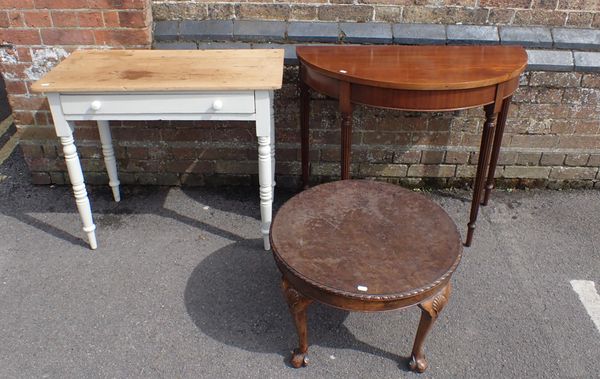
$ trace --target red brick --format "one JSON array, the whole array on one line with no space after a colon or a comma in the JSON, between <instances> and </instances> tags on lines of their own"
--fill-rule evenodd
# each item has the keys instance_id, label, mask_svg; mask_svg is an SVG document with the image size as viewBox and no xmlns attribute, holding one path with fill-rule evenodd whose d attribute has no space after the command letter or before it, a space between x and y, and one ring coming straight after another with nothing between
<instances>
[{"instance_id":1,"label":"red brick","mask_svg":"<svg viewBox=\"0 0 600 379\"><path fill-rule=\"evenodd\" d=\"M20 126L27 125L33 125L34 123L34 119L33 114L32 112L24 111L14 111L13 113L13 117L15 124Z\"/></svg>"},{"instance_id":2,"label":"red brick","mask_svg":"<svg viewBox=\"0 0 600 379\"><path fill-rule=\"evenodd\" d=\"M86 8L85 0L35 0L35 7L39 9L81 9Z\"/></svg>"},{"instance_id":3,"label":"red brick","mask_svg":"<svg viewBox=\"0 0 600 379\"><path fill-rule=\"evenodd\" d=\"M511 140L510 145L514 147L537 148L547 148L554 147L557 145L559 138L558 136L550 135L514 135Z\"/></svg>"},{"instance_id":4,"label":"red brick","mask_svg":"<svg viewBox=\"0 0 600 379\"><path fill-rule=\"evenodd\" d=\"M33 0L0 0L0 9L13 9L17 8L22 9L30 9L34 8L34 4Z\"/></svg>"},{"instance_id":5,"label":"red brick","mask_svg":"<svg viewBox=\"0 0 600 379\"><path fill-rule=\"evenodd\" d=\"M23 14L21 11L10 11L9 13L8 11L9 25L12 27L25 27L25 22Z\"/></svg>"},{"instance_id":6,"label":"red brick","mask_svg":"<svg viewBox=\"0 0 600 379\"><path fill-rule=\"evenodd\" d=\"M406 145L410 143L410 133L396 132L365 132L363 136L363 143L367 144L382 145L387 145L391 144L398 145ZM339 138L332 142L339 142Z\"/></svg>"},{"instance_id":7,"label":"red brick","mask_svg":"<svg viewBox=\"0 0 600 379\"><path fill-rule=\"evenodd\" d=\"M28 93L27 91L27 87L23 81L5 81L5 84L7 92L11 94L18 95L23 95Z\"/></svg>"},{"instance_id":8,"label":"red brick","mask_svg":"<svg viewBox=\"0 0 600 379\"><path fill-rule=\"evenodd\" d=\"M479 6L482 7L507 8L529 8L530 0L479 0Z\"/></svg>"},{"instance_id":9,"label":"red brick","mask_svg":"<svg viewBox=\"0 0 600 379\"><path fill-rule=\"evenodd\" d=\"M469 156L469 152L457 151L447 151L445 159L445 163L456 164L462 164L467 163Z\"/></svg>"},{"instance_id":10,"label":"red brick","mask_svg":"<svg viewBox=\"0 0 600 379\"><path fill-rule=\"evenodd\" d=\"M45 172L32 172L31 175L31 180L34 185L47 185L52 183L49 173Z\"/></svg>"},{"instance_id":11,"label":"red brick","mask_svg":"<svg viewBox=\"0 0 600 379\"><path fill-rule=\"evenodd\" d=\"M421 157L421 163L424 164L438 164L443 162L445 153L444 151L423 151Z\"/></svg>"},{"instance_id":12,"label":"red brick","mask_svg":"<svg viewBox=\"0 0 600 379\"><path fill-rule=\"evenodd\" d=\"M52 124L50 121L49 112L45 111L38 111L34 113L35 124L38 126L46 126Z\"/></svg>"},{"instance_id":13,"label":"red brick","mask_svg":"<svg viewBox=\"0 0 600 379\"><path fill-rule=\"evenodd\" d=\"M580 10L593 11L600 11L600 3L596 0L560 0L558 5L558 9Z\"/></svg>"},{"instance_id":14,"label":"red brick","mask_svg":"<svg viewBox=\"0 0 600 379\"><path fill-rule=\"evenodd\" d=\"M569 114L566 118L572 118L585 120L589 120L591 115L597 115L597 109L595 105L589 105L585 106L579 105L572 105L568 107L569 109Z\"/></svg>"},{"instance_id":15,"label":"red brick","mask_svg":"<svg viewBox=\"0 0 600 379\"><path fill-rule=\"evenodd\" d=\"M43 157L43 152L41 148L42 147L37 144L21 144L21 149L24 155L29 158L39 158Z\"/></svg>"},{"instance_id":16,"label":"red brick","mask_svg":"<svg viewBox=\"0 0 600 379\"><path fill-rule=\"evenodd\" d=\"M23 63L32 62L32 59L30 49L27 47L18 47L17 50L18 58L20 63Z\"/></svg>"},{"instance_id":17,"label":"red brick","mask_svg":"<svg viewBox=\"0 0 600 379\"><path fill-rule=\"evenodd\" d=\"M596 149L600 147L600 136L581 136L574 135L570 136L561 136L560 141L557 147L562 148L596 148Z\"/></svg>"},{"instance_id":18,"label":"red brick","mask_svg":"<svg viewBox=\"0 0 600 379\"><path fill-rule=\"evenodd\" d=\"M120 26L119 21L119 16L117 11L104 11L103 13L104 23L106 27L118 27Z\"/></svg>"},{"instance_id":19,"label":"red brick","mask_svg":"<svg viewBox=\"0 0 600 379\"><path fill-rule=\"evenodd\" d=\"M136 159L147 159L148 157L148 148L146 147L132 147L128 146L126 152L127 150L127 155L129 158Z\"/></svg>"},{"instance_id":20,"label":"red brick","mask_svg":"<svg viewBox=\"0 0 600 379\"><path fill-rule=\"evenodd\" d=\"M52 20L55 27L74 27L78 26L77 12L71 11L52 11L51 14Z\"/></svg>"},{"instance_id":21,"label":"red brick","mask_svg":"<svg viewBox=\"0 0 600 379\"><path fill-rule=\"evenodd\" d=\"M585 74L582 79L582 87L595 88L600 88L600 74Z\"/></svg>"},{"instance_id":22,"label":"red brick","mask_svg":"<svg viewBox=\"0 0 600 379\"><path fill-rule=\"evenodd\" d=\"M515 178L548 178L550 171L551 167L512 166L506 166L502 173L502 177Z\"/></svg>"},{"instance_id":23,"label":"red brick","mask_svg":"<svg viewBox=\"0 0 600 379\"><path fill-rule=\"evenodd\" d=\"M581 78L582 74L578 73L570 72L532 72L531 76L530 85L533 86L563 87L575 87L579 85Z\"/></svg>"},{"instance_id":24,"label":"red brick","mask_svg":"<svg viewBox=\"0 0 600 379\"><path fill-rule=\"evenodd\" d=\"M541 159L540 164L544 166L559 166L563 164L564 163L565 155L564 153L548 153L544 152Z\"/></svg>"},{"instance_id":25,"label":"red brick","mask_svg":"<svg viewBox=\"0 0 600 379\"><path fill-rule=\"evenodd\" d=\"M149 20L147 20L144 13L139 11L127 11L118 13L119 19L119 24L121 27L132 28L141 28L147 26Z\"/></svg>"},{"instance_id":26,"label":"red brick","mask_svg":"<svg viewBox=\"0 0 600 379\"><path fill-rule=\"evenodd\" d=\"M559 0L534 0L532 4L532 8L537 9L548 9L552 10L556 9L558 1Z\"/></svg>"},{"instance_id":27,"label":"red brick","mask_svg":"<svg viewBox=\"0 0 600 379\"><path fill-rule=\"evenodd\" d=\"M597 168L589 167L553 167L549 178L566 180L581 179L594 179L598 170Z\"/></svg>"},{"instance_id":28,"label":"red brick","mask_svg":"<svg viewBox=\"0 0 600 379\"><path fill-rule=\"evenodd\" d=\"M29 64L22 64L20 63L16 64L12 64L0 63L0 72L2 72L4 77L11 80L22 79L24 80L28 78L25 72L31 65Z\"/></svg>"},{"instance_id":29,"label":"red brick","mask_svg":"<svg viewBox=\"0 0 600 379\"><path fill-rule=\"evenodd\" d=\"M41 42L39 31L34 29L30 30L21 30L9 29L0 30L0 42L10 43L20 45L39 45Z\"/></svg>"},{"instance_id":30,"label":"red brick","mask_svg":"<svg viewBox=\"0 0 600 379\"><path fill-rule=\"evenodd\" d=\"M48 27L52 26L52 24L50 16L50 12L46 11L30 11L24 12L25 24L29 27Z\"/></svg>"},{"instance_id":31,"label":"red brick","mask_svg":"<svg viewBox=\"0 0 600 379\"><path fill-rule=\"evenodd\" d=\"M151 41L150 33L149 29L135 29L133 30L97 30L94 32L96 37L96 43L100 45L119 46L149 45Z\"/></svg>"},{"instance_id":32,"label":"red brick","mask_svg":"<svg viewBox=\"0 0 600 379\"><path fill-rule=\"evenodd\" d=\"M565 162L564 162L566 166L585 166L587 163L589 158L589 154L568 154L566 157Z\"/></svg>"},{"instance_id":33,"label":"red brick","mask_svg":"<svg viewBox=\"0 0 600 379\"><path fill-rule=\"evenodd\" d=\"M7 28L10 26L9 15L8 17L8 12L3 11L1 12L0 13L0 28Z\"/></svg>"},{"instance_id":34,"label":"red brick","mask_svg":"<svg viewBox=\"0 0 600 379\"><path fill-rule=\"evenodd\" d=\"M450 133L444 132L433 132L429 133L414 133L411 138L411 143L415 145L424 145L441 146L445 146L449 144L450 137Z\"/></svg>"},{"instance_id":35,"label":"red brick","mask_svg":"<svg viewBox=\"0 0 600 379\"><path fill-rule=\"evenodd\" d=\"M551 133L556 134L560 134L569 135L574 133L575 127L573 123L569 120L553 120L551 123Z\"/></svg>"},{"instance_id":36,"label":"red brick","mask_svg":"<svg viewBox=\"0 0 600 379\"><path fill-rule=\"evenodd\" d=\"M567 16L567 12L560 12L552 10L547 11L538 9L532 10L528 9L526 10L517 10L513 21L513 25L520 25L531 26L535 25L548 26L562 26L565 24Z\"/></svg>"},{"instance_id":37,"label":"red brick","mask_svg":"<svg viewBox=\"0 0 600 379\"><path fill-rule=\"evenodd\" d=\"M593 13L585 12L569 12L567 21L566 26L573 26L577 27L588 28L591 26L593 19Z\"/></svg>"},{"instance_id":38,"label":"red brick","mask_svg":"<svg viewBox=\"0 0 600 379\"><path fill-rule=\"evenodd\" d=\"M78 22L80 27L103 27L104 25L102 14L101 12L79 12L77 15Z\"/></svg>"},{"instance_id":39,"label":"red brick","mask_svg":"<svg viewBox=\"0 0 600 379\"><path fill-rule=\"evenodd\" d=\"M161 139L161 134L159 130L155 129L148 129L126 128L119 128L113 130L113 135L115 139L125 141L144 141L151 140L157 141ZM163 139L166 141L167 140L163 135ZM98 128L89 128L93 130Z\"/></svg>"},{"instance_id":40,"label":"red brick","mask_svg":"<svg viewBox=\"0 0 600 379\"><path fill-rule=\"evenodd\" d=\"M88 4L89 8L98 9L145 9L148 4L148 0L88 0Z\"/></svg>"},{"instance_id":41,"label":"red brick","mask_svg":"<svg viewBox=\"0 0 600 379\"><path fill-rule=\"evenodd\" d=\"M488 23L494 25L505 25L510 24L513 18L515 13L515 9L509 9L491 8L489 14L488 19Z\"/></svg>"},{"instance_id":42,"label":"red brick","mask_svg":"<svg viewBox=\"0 0 600 379\"><path fill-rule=\"evenodd\" d=\"M8 98L11 106L13 110L33 110L42 109L46 110L49 109L45 97L39 97L17 96L10 94L9 93Z\"/></svg>"},{"instance_id":43,"label":"red brick","mask_svg":"<svg viewBox=\"0 0 600 379\"><path fill-rule=\"evenodd\" d=\"M416 165L411 165L408 170L407 176L418 177L451 177L455 175L456 165L426 165L418 164Z\"/></svg>"},{"instance_id":44,"label":"red brick","mask_svg":"<svg viewBox=\"0 0 600 379\"><path fill-rule=\"evenodd\" d=\"M89 30L76 30L76 31L68 29L51 29L47 30L41 30L41 33L44 44L51 45L93 45L95 41L93 31Z\"/></svg>"},{"instance_id":45,"label":"red brick","mask_svg":"<svg viewBox=\"0 0 600 379\"><path fill-rule=\"evenodd\" d=\"M575 129L574 134L581 135L587 135L591 134L595 135L600 133L600 121L596 120L574 120L570 121L575 125Z\"/></svg>"}]
</instances>

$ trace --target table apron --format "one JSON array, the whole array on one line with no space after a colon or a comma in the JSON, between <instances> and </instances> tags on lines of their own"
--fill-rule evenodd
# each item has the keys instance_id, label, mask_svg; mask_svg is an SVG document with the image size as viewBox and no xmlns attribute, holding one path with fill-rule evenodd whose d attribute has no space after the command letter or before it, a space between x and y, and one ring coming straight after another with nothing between
<instances>
[{"instance_id":1,"label":"table apron","mask_svg":"<svg viewBox=\"0 0 600 379\"><path fill-rule=\"evenodd\" d=\"M439 292L451 279L450 275L433 286L412 296L401 298L392 298L377 300L378 299L370 300L362 299L358 297L354 298L341 294L337 294L331 291L312 284L305 280L300 278L283 264L276 255L274 255L276 264L283 275L293 287L303 295L312 299L336 308L351 311L372 312L376 312L401 309L416 305L433 296Z\"/></svg>"},{"instance_id":2,"label":"table apron","mask_svg":"<svg viewBox=\"0 0 600 379\"><path fill-rule=\"evenodd\" d=\"M229 115L233 115L237 119L247 119L248 115L256 114L254 91L245 91L243 92L222 92L162 93L137 93L119 94L101 93L79 94L60 94L60 103L63 115L81 117L78 119L100 119L105 116L113 120L116 114L135 119L136 115L150 116L157 119L177 117L177 114L187 118L195 114L201 115L202 119L224 119Z\"/></svg>"},{"instance_id":3,"label":"table apron","mask_svg":"<svg viewBox=\"0 0 600 379\"><path fill-rule=\"evenodd\" d=\"M350 92L350 99L352 103L384 108L412 111L452 111L477 107L495 103L498 84L477 88L445 90L408 90L378 87L351 83ZM340 99L340 80L321 74L302 65L301 79L311 88L330 97ZM508 98L518 87L520 78L517 77L505 82L501 98Z\"/></svg>"},{"instance_id":4,"label":"table apron","mask_svg":"<svg viewBox=\"0 0 600 379\"><path fill-rule=\"evenodd\" d=\"M65 114L64 116L65 120L72 121L147 121L162 120L166 121L170 120L175 121L191 121L195 120L206 121L256 121L256 114L206 114L198 113L180 114L168 113L158 114L154 113L142 114L130 114L123 113L119 114L104 114L100 115L80 114Z\"/></svg>"}]
</instances>

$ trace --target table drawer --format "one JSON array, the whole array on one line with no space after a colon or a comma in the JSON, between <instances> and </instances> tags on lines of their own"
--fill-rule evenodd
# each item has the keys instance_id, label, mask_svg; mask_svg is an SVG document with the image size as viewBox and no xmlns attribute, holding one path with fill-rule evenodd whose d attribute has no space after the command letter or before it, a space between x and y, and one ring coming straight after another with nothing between
<instances>
[{"instance_id":1,"label":"table drawer","mask_svg":"<svg viewBox=\"0 0 600 379\"><path fill-rule=\"evenodd\" d=\"M230 92L224 93L214 92L212 93L190 94L136 94L64 95L60 96L62 108L65 115L95 115L144 114L243 114L255 114L254 92Z\"/></svg>"}]
</instances>

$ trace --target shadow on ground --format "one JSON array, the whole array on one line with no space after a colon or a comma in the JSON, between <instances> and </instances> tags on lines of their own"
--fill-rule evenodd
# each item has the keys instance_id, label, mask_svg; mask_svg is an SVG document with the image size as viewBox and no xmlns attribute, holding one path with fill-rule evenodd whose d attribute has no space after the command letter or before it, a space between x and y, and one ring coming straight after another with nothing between
<instances>
[{"instance_id":1,"label":"shadow on ground","mask_svg":"<svg viewBox=\"0 0 600 379\"><path fill-rule=\"evenodd\" d=\"M205 334L222 343L252 352L280 354L287 365L290 352L297 344L295 328L280 288L280 275L270 253L261 254L254 253L262 247L260 239L238 241L215 252L203 260L193 271L187 283L184 296L185 303L188 313L197 327ZM398 362L400 368L407 369L408 357L402 357L390 352L382 350L356 339L352 333L343 325L349 312L333 308L314 302L308 310L309 345L352 349L386 358Z\"/></svg>"}]
</instances>

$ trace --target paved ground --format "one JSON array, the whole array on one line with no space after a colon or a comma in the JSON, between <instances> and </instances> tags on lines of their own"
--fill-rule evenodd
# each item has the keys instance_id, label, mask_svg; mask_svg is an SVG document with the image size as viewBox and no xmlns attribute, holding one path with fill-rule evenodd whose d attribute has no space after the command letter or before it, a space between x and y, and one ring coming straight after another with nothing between
<instances>
[{"instance_id":1,"label":"paved ground","mask_svg":"<svg viewBox=\"0 0 600 379\"><path fill-rule=\"evenodd\" d=\"M454 294L425 345L431 366L428 372L419 376L405 370L419 314L417 309L375 314L349 313L317 305L309 310L311 366L297 371L286 365L287 356L296 339L290 317L278 288L279 276L271 256L260 249L257 191L165 188L125 188L121 204L112 203L108 188L92 188L91 195L98 230L99 250L87 250L70 190L65 187L32 187L28 182L28 173L17 150L0 168L0 174L8 176L0 184L0 378L162 377L167 378L399 378L585 378L600 377L600 335L568 281L575 279L600 281L600 191L564 191L496 192L490 206L483 208L473 246L465 250L464 258L454 278ZM428 193L464 228L468 212L467 192ZM278 205L292 194L279 191Z\"/></svg>"}]
</instances>

